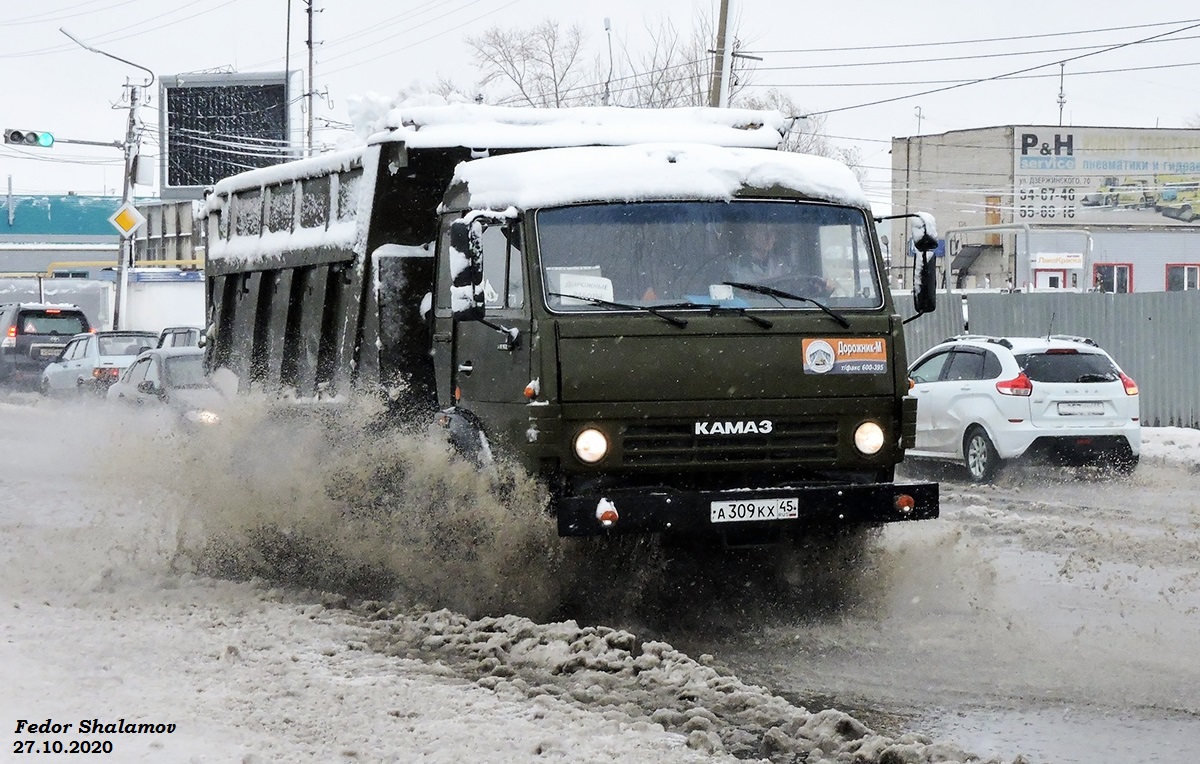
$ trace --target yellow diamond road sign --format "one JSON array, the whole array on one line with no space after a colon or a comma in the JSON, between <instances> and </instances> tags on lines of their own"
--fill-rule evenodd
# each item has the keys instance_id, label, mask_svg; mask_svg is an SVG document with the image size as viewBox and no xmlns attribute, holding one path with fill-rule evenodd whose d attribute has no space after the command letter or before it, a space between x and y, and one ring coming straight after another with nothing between
<instances>
[{"instance_id":1,"label":"yellow diamond road sign","mask_svg":"<svg viewBox=\"0 0 1200 764\"><path fill-rule=\"evenodd\" d=\"M109 218L109 222L126 238L131 237L146 222L146 218L136 208L132 203L126 202Z\"/></svg>"}]
</instances>

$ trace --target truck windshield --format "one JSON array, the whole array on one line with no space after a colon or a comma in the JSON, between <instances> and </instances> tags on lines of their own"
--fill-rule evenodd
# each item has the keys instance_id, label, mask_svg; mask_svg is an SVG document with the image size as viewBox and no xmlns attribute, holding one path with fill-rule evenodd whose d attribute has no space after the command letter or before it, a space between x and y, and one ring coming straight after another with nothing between
<instances>
[{"instance_id":1,"label":"truck windshield","mask_svg":"<svg viewBox=\"0 0 1200 764\"><path fill-rule=\"evenodd\" d=\"M764 200L727 202L654 202L582 205L541 210L536 217L538 248L548 307L555 311L612 311L596 301L620 302L633 306L661 306L680 302L752 309L818 309L811 301L841 308L878 308L883 306L876 260L871 248L867 216L862 210L820 203ZM760 292L731 286L729 282L771 287Z\"/></svg>"}]
</instances>

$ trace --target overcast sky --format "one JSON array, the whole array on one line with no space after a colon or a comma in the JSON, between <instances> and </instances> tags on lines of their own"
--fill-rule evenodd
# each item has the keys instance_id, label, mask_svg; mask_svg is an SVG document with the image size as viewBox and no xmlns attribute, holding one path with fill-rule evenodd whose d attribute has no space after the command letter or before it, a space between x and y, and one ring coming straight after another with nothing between
<instances>
[{"instance_id":1,"label":"overcast sky","mask_svg":"<svg viewBox=\"0 0 1200 764\"><path fill-rule=\"evenodd\" d=\"M749 81L758 88L778 87L806 110L825 114L825 130L840 145L857 148L867 172L867 190L874 201L886 200L890 137L1002 124L1059 124L1059 62L1067 59L1062 124L1084 126L1185 127L1200 111L1196 73L1200 60L1200 18L1161 6L1103 0L1083 4L1018 1L985 4L946 0L924 0L918 6L886 0L864 0L851 4L763 0L732 0L741 49L763 57ZM61 27L91 46L164 75L204 71L264 72L284 69L291 7L291 68L303 70L307 61L305 0L46 0L36 5L6 2L0 20L0 59L4 66L2 127L52 131L61 141L49 150L0 145L0 169L16 193L121 193L121 156L118 149L65 144L61 140L122 141L128 112L120 103L126 78L139 85L148 77L145 71L81 48L60 31ZM318 140L335 144L348 134L320 126L348 120L347 99L366 92L389 95L415 83L429 86L446 77L470 92L479 76L463 39L492 27L523 28L547 18L584 28L588 61L608 59L604 18L611 20L614 51L648 49L651 29L669 21L686 37L698 15L716 16L717 0L602 0L578 4L551 0L446 0L440 3L366 0L316 0L314 89L324 94L314 110ZM141 114L149 128L147 151L157 150L157 89ZM971 81L1037 68L1012 78L953 87Z\"/></svg>"}]
</instances>

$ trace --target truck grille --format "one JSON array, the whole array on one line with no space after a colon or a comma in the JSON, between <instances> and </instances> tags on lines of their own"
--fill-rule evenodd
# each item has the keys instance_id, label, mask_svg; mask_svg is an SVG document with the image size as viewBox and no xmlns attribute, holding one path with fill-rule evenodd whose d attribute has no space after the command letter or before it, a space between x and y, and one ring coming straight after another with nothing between
<instances>
[{"instance_id":1,"label":"truck grille","mask_svg":"<svg viewBox=\"0 0 1200 764\"><path fill-rule=\"evenodd\" d=\"M695 435L693 423L665 424L630 424L625 429L623 437L623 460L626 465L644 467L670 467L688 465L792 464L811 461L832 462L836 456L838 437L838 421L775 422L772 432L767 434Z\"/></svg>"}]
</instances>

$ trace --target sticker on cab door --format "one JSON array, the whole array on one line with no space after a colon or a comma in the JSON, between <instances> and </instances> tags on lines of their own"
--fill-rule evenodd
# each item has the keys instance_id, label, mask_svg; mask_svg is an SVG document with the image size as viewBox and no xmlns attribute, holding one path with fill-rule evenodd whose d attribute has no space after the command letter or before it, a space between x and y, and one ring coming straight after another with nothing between
<instances>
[{"instance_id":1,"label":"sticker on cab door","mask_svg":"<svg viewBox=\"0 0 1200 764\"><path fill-rule=\"evenodd\" d=\"M802 340L802 349L804 361L803 369L806 374L878 374L887 372L887 355L886 340L879 338L811 338Z\"/></svg>"}]
</instances>

